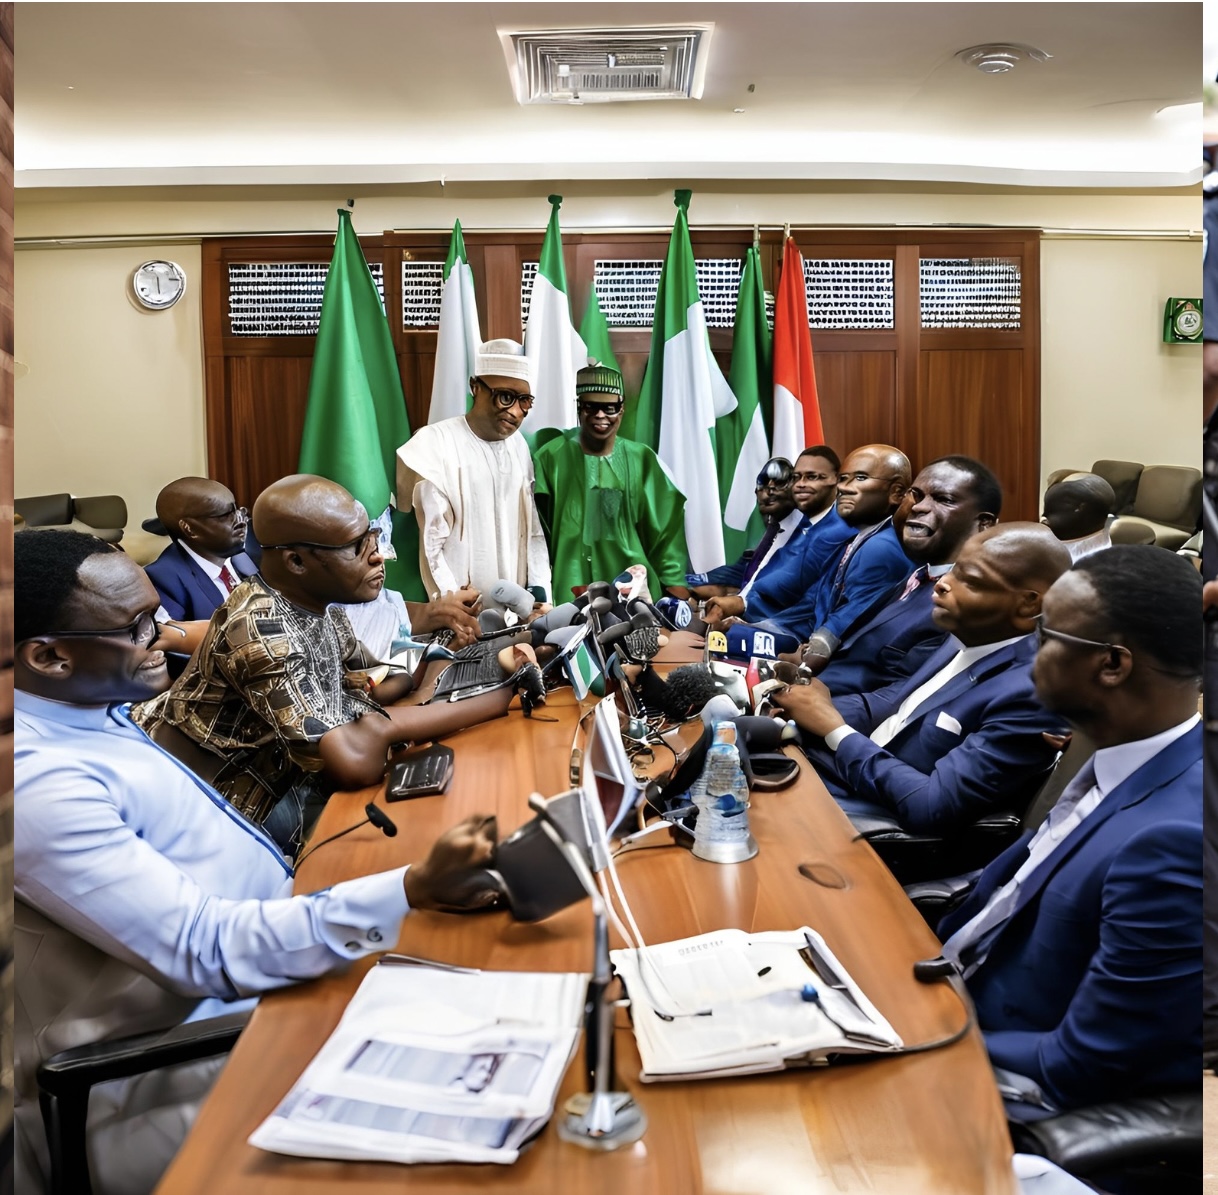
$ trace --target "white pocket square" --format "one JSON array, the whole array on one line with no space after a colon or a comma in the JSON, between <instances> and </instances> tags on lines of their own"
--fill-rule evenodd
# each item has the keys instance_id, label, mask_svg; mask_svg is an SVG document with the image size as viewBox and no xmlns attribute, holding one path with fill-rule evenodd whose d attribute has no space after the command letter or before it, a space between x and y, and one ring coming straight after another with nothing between
<instances>
[{"instance_id":1,"label":"white pocket square","mask_svg":"<svg viewBox=\"0 0 1218 1195\"><path fill-rule=\"evenodd\" d=\"M946 712L942 711L938 715L935 724L936 727L946 730L958 735L962 734L962 726L956 719Z\"/></svg>"}]
</instances>

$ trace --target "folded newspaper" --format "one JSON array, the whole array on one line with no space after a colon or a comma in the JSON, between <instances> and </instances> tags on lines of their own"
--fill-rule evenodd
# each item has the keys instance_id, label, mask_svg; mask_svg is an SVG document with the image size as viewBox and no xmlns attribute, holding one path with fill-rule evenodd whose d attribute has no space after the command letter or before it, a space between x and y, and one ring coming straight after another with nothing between
<instances>
[{"instance_id":1,"label":"folded newspaper","mask_svg":"<svg viewBox=\"0 0 1218 1195\"><path fill-rule=\"evenodd\" d=\"M830 1055L863 1052L885 1053L901 1049L903 1042L815 932L806 927L794 931L751 933L730 929L633 950L615 950L610 956L630 995L634 1030L641 1057L643 1081L740 1075L824 1062Z\"/></svg>"},{"instance_id":2,"label":"folded newspaper","mask_svg":"<svg viewBox=\"0 0 1218 1195\"><path fill-rule=\"evenodd\" d=\"M558 1088L576 1047L583 1011L588 975L461 971L423 965L381 965L367 974L333 1033L274 1112L251 1134L250 1144L269 1151L306 1157L403 1162L512 1162L552 1115Z\"/></svg>"}]
</instances>

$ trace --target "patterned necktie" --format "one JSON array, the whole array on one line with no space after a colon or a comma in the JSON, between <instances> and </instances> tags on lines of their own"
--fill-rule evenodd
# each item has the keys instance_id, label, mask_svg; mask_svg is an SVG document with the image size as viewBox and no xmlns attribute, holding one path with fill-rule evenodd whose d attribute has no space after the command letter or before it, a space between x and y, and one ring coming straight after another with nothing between
<instances>
[{"instance_id":1,"label":"patterned necktie","mask_svg":"<svg viewBox=\"0 0 1218 1195\"><path fill-rule=\"evenodd\" d=\"M758 570L778 533L780 525L777 520L768 525L745 569L742 578L741 589L751 580Z\"/></svg>"},{"instance_id":2,"label":"patterned necktie","mask_svg":"<svg viewBox=\"0 0 1218 1195\"><path fill-rule=\"evenodd\" d=\"M224 586L227 592L231 594L238 584L238 579L230 569L226 562L222 567L219 576L220 581Z\"/></svg>"},{"instance_id":3,"label":"patterned necktie","mask_svg":"<svg viewBox=\"0 0 1218 1195\"><path fill-rule=\"evenodd\" d=\"M898 599L899 601L903 601L913 593L924 583L930 579L929 574L929 566L924 565L915 571L908 580L903 591Z\"/></svg>"}]
</instances>

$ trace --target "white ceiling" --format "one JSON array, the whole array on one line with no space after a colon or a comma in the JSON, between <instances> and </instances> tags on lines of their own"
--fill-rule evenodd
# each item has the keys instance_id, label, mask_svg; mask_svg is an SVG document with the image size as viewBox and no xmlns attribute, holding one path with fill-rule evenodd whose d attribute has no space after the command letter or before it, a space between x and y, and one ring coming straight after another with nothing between
<instances>
[{"instance_id":1,"label":"white ceiling","mask_svg":"<svg viewBox=\"0 0 1218 1195\"><path fill-rule=\"evenodd\" d=\"M1199 180L1202 8L1201 3L579 3L34 3L16 5L15 182L20 187L192 184L357 183L523 179L890 179L1062 186L1181 186ZM714 22L704 96L697 101L522 107L515 102L498 31L508 29L691 22ZM988 41L1027 43L1053 56L1005 75L986 76L954 58L957 50ZM1166 105L1196 104L1184 114L1157 114Z\"/></svg>"}]
</instances>

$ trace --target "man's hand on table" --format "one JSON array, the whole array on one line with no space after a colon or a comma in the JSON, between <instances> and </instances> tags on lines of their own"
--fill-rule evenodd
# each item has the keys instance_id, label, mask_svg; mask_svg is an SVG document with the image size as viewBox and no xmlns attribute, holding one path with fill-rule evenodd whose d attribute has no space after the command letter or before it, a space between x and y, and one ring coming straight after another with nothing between
<instances>
[{"instance_id":1,"label":"man's hand on table","mask_svg":"<svg viewBox=\"0 0 1218 1195\"><path fill-rule=\"evenodd\" d=\"M784 691L776 692L771 696L771 702L793 719L800 728L822 738L838 727L846 725L844 720L833 705L829 689L821 682L814 680L805 685L794 685Z\"/></svg>"},{"instance_id":2,"label":"man's hand on table","mask_svg":"<svg viewBox=\"0 0 1218 1195\"><path fill-rule=\"evenodd\" d=\"M744 614L746 607L745 599L738 596L715 597L710 598L705 604L702 616L704 622L709 625L722 623L731 618L739 618Z\"/></svg>"},{"instance_id":3,"label":"man's hand on table","mask_svg":"<svg viewBox=\"0 0 1218 1195\"><path fill-rule=\"evenodd\" d=\"M412 908L448 911L469 911L486 908L499 902L501 891L493 876L487 871L497 843L497 821L494 815L474 815L448 829L434 843L427 858L407 870L404 882L406 896Z\"/></svg>"}]
</instances>

